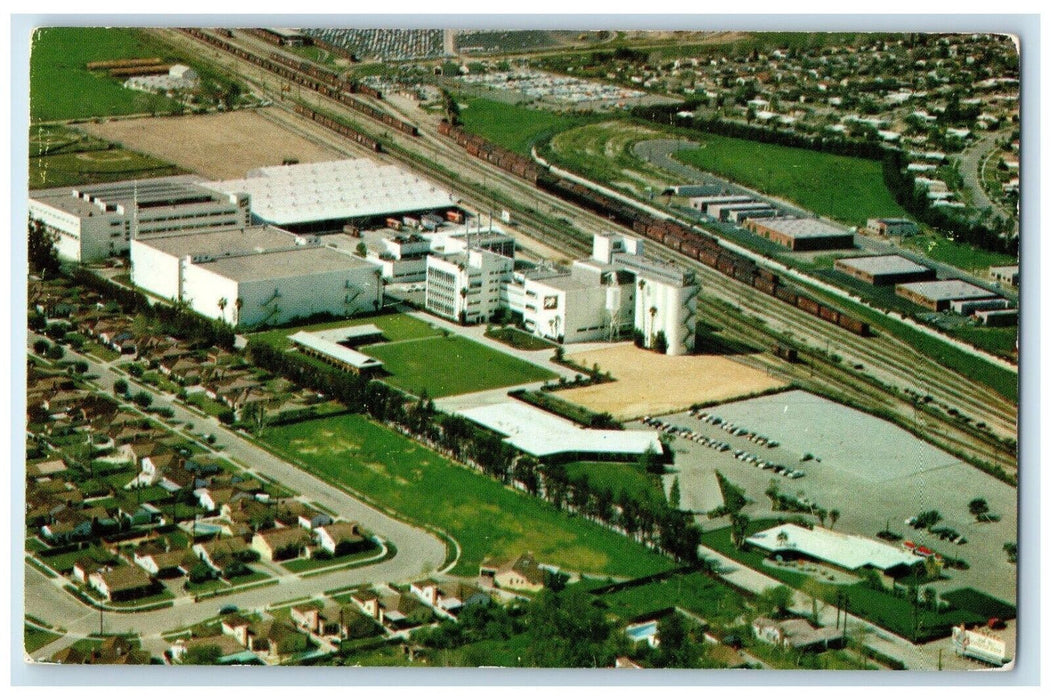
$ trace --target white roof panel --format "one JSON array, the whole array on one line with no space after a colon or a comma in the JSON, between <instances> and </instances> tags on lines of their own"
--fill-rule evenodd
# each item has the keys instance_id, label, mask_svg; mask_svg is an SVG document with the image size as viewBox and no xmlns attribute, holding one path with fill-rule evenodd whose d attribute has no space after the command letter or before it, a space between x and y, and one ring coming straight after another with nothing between
<instances>
[{"instance_id":1,"label":"white roof panel","mask_svg":"<svg viewBox=\"0 0 1051 700\"><path fill-rule=\"evenodd\" d=\"M505 436L506 442L534 456L544 456L562 453L579 452L618 454L644 454L648 448L660 453L662 449L657 431L641 430L598 430L582 428L571 422L521 402L512 401L457 411L464 417Z\"/></svg>"},{"instance_id":2,"label":"white roof panel","mask_svg":"<svg viewBox=\"0 0 1051 700\"><path fill-rule=\"evenodd\" d=\"M828 562L848 570L853 570L866 565L884 570L900 565L911 565L919 562L923 558L899 548L865 537L841 533L818 527L811 529L792 524L776 526L757 533L747 539L748 543L768 551L794 550ZM778 538L783 532L784 538L779 543Z\"/></svg>"},{"instance_id":3,"label":"white roof panel","mask_svg":"<svg viewBox=\"0 0 1051 700\"><path fill-rule=\"evenodd\" d=\"M300 331L288 337L294 343L306 347L324 355L350 365L358 369L364 369L382 366L382 362L369 356L320 337L312 333Z\"/></svg>"}]
</instances>

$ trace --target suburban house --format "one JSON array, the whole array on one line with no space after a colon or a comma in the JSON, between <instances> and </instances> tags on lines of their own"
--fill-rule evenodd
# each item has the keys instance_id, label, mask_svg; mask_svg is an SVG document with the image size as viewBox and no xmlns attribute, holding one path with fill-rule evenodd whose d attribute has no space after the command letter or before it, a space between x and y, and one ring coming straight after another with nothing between
<instances>
[{"instance_id":1,"label":"suburban house","mask_svg":"<svg viewBox=\"0 0 1051 700\"><path fill-rule=\"evenodd\" d=\"M309 534L298 528L279 528L257 532L252 538L251 547L267 560L275 561L300 557L312 542Z\"/></svg>"},{"instance_id":2,"label":"suburban house","mask_svg":"<svg viewBox=\"0 0 1051 700\"><path fill-rule=\"evenodd\" d=\"M455 615L461 610L479 604L488 604L492 600L490 595L477 586L468 583L457 581L440 582L434 579L427 579L410 585L410 592L433 608Z\"/></svg>"},{"instance_id":3,"label":"suburban house","mask_svg":"<svg viewBox=\"0 0 1051 700\"><path fill-rule=\"evenodd\" d=\"M106 568L90 574L88 578L89 585L101 593L110 601L121 601L141 597L152 593L156 590L157 585L146 571L136 566L123 565L113 568Z\"/></svg>"},{"instance_id":4,"label":"suburban house","mask_svg":"<svg viewBox=\"0 0 1051 700\"><path fill-rule=\"evenodd\" d=\"M358 528L357 523L345 522L338 522L318 527L315 532L319 548L333 555L338 556L363 549L367 542Z\"/></svg>"},{"instance_id":5,"label":"suburban house","mask_svg":"<svg viewBox=\"0 0 1051 700\"><path fill-rule=\"evenodd\" d=\"M489 560L483 561L480 570L480 574L483 579L490 579L496 587L508 589L535 592L540 590L544 587L545 573L536 561L531 553L527 552L515 559L506 562L500 563Z\"/></svg>"},{"instance_id":6,"label":"suburban house","mask_svg":"<svg viewBox=\"0 0 1051 700\"><path fill-rule=\"evenodd\" d=\"M224 537L193 545L193 552L206 564L212 569L220 572L227 568L232 562L242 560L250 549L243 539L236 537Z\"/></svg>"},{"instance_id":7,"label":"suburban house","mask_svg":"<svg viewBox=\"0 0 1051 700\"><path fill-rule=\"evenodd\" d=\"M190 549L182 548L167 550L162 546L155 544L138 548L133 555L133 562L151 575L160 578L168 578L187 574L200 560Z\"/></svg>"},{"instance_id":8,"label":"suburban house","mask_svg":"<svg viewBox=\"0 0 1051 700\"><path fill-rule=\"evenodd\" d=\"M251 646L251 630L253 623L249 620L238 614L233 614L223 617L221 624L222 634L232 637L238 641L243 647L247 648Z\"/></svg>"}]
</instances>

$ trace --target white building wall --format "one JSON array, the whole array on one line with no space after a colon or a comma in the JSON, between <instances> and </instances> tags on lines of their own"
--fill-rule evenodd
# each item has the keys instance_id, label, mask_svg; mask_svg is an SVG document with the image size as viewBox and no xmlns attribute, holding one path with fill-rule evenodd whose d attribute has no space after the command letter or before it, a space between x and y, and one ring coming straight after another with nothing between
<instances>
[{"instance_id":1,"label":"white building wall","mask_svg":"<svg viewBox=\"0 0 1051 700\"><path fill-rule=\"evenodd\" d=\"M185 266L180 263L182 274L182 297L194 311L209 318L222 320L232 325L237 325L237 316L236 301L240 295L237 282L217 274L206 268L191 264ZM226 299L225 309L221 311L218 303L220 299Z\"/></svg>"},{"instance_id":2,"label":"white building wall","mask_svg":"<svg viewBox=\"0 0 1051 700\"><path fill-rule=\"evenodd\" d=\"M697 287L693 286L681 287L650 278L641 277L642 284L637 293L635 308L635 327L643 333L646 347L652 347L659 332L663 331L667 340L668 346L667 354L673 355L685 354L693 350Z\"/></svg>"},{"instance_id":3,"label":"white building wall","mask_svg":"<svg viewBox=\"0 0 1051 700\"><path fill-rule=\"evenodd\" d=\"M28 205L29 217L42 221L48 231L56 234L56 250L59 257L68 260L83 262L95 261L126 251L128 244L128 232L123 215L116 213L106 213L101 210L87 217L81 217L61 210L44 203L30 199Z\"/></svg>"},{"instance_id":4,"label":"white building wall","mask_svg":"<svg viewBox=\"0 0 1051 700\"><path fill-rule=\"evenodd\" d=\"M269 280L242 282L239 286L240 297L243 301L238 325L250 327L265 323L273 325L324 312L345 316L378 310L382 303L382 282L373 267L360 267L350 270L309 273L298 276Z\"/></svg>"},{"instance_id":5,"label":"white building wall","mask_svg":"<svg viewBox=\"0 0 1051 700\"><path fill-rule=\"evenodd\" d=\"M179 292L181 275L179 258L138 241L132 241L130 248L131 280L134 285L163 298L175 300L181 296Z\"/></svg>"}]
</instances>

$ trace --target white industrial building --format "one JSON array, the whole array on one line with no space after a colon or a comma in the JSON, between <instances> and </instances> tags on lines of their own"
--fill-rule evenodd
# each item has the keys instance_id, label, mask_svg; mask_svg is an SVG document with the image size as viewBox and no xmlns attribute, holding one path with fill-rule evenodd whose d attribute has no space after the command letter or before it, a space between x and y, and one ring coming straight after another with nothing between
<instances>
[{"instance_id":1,"label":"white industrial building","mask_svg":"<svg viewBox=\"0 0 1051 700\"><path fill-rule=\"evenodd\" d=\"M402 216L449 210L457 204L451 194L409 170L365 158L347 160L265 167L249 171L246 178L208 183L210 187L225 192L246 192L252 196L252 212L257 222L268 223L295 232L336 232L348 225L360 227L374 221L382 222L386 217L397 217L399 224Z\"/></svg>"},{"instance_id":2,"label":"white industrial building","mask_svg":"<svg viewBox=\"0 0 1051 700\"><path fill-rule=\"evenodd\" d=\"M178 90L192 90L198 83L199 77L196 71L186 65L176 64L171 66L167 74L133 76L124 82L124 87L142 91L158 93L168 93Z\"/></svg>"},{"instance_id":3,"label":"white industrial building","mask_svg":"<svg viewBox=\"0 0 1051 700\"><path fill-rule=\"evenodd\" d=\"M161 297L186 301L197 313L224 321L236 327L275 325L320 313L347 316L378 309L382 304L383 286L377 270L362 259L322 246L318 238L299 236L269 226L186 233L131 241L131 275L134 284Z\"/></svg>"},{"instance_id":4,"label":"white industrial building","mask_svg":"<svg viewBox=\"0 0 1051 700\"><path fill-rule=\"evenodd\" d=\"M464 323L485 322L501 307L521 316L524 328L536 335L562 343L620 339L633 333L644 347L655 347L665 343L668 355L688 354L693 348L698 286L693 273L644 258L641 239L611 234L595 235L591 259L574 262L568 270L542 269L515 272L513 258L472 246L468 251L444 256L427 256L425 307L434 314Z\"/></svg>"},{"instance_id":5,"label":"white industrial building","mask_svg":"<svg viewBox=\"0 0 1051 700\"><path fill-rule=\"evenodd\" d=\"M443 257L431 255L426 258L426 283L425 306L428 311L449 319L468 324L488 321L502 305L503 290L511 279L514 265L514 259L486 250L474 248L467 251Z\"/></svg>"},{"instance_id":6,"label":"white industrial building","mask_svg":"<svg viewBox=\"0 0 1051 700\"><path fill-rule=\"evenodd\" d=\"M31 191L29 201L29 217L42 222L47 230L55 234L58 255L67 260L90 262L126 252L132 239L187 230L247 226L250 222L250 197L239 191L220 192L201 185L194 176L170 177Z\"/></svg>"},{"instance_id":7,"label":"white industrial building","mask_svg":"<svg viewBox=\"0 0 1051 700\"><path fill-rule=\"evenodd\" d=\"M364 232L358 242L366 242L366 260L380 268L384 280L393 283L423 282L426 278L427 260L428 255L447 255L465 252L472 248L486 250L513 259L516 248L514 238L494 226L486 230L471 229L462 225L443 225L432 230L406 233L393 233L389 231ZM325 240L340 238L340 233Z\"/></svg>"}]
</instances>

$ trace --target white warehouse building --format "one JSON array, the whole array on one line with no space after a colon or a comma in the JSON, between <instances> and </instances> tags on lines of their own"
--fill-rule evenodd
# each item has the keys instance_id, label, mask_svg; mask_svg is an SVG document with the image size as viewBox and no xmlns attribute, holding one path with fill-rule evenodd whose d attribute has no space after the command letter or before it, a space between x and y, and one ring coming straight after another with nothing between
<instances>
[{"instance_id":1,"label":"white warehouse building","mask_svg":"<svg viewBox=\"0 0 1051 700\"><path fill-rule=\"evenodd\" d=\"M376 310L382 306L383 288L377 269L359 258L322 246L316 237L302 237L269 226L189 233L131 241L131 274L133 284L168 299L186 301L194 311L208 317L222 320L236 327L276 325L322 312L344 317Z\"/></svg>"},{"instance_id":2,"label":"white warehouse building","mask_svg":"<svg viewBox=\"0 0 1051 700\"><path fill-rule=\"evenodd\" d=\"M58 255L67 260L91 262L128 251L131 240L183 230L244 226L250 223L250 196L241 192L219 192L201 185L193 175L31 191L28 204L29 217L42 222L47 230L55 234Z\"/></svg>"}]
</instances>

